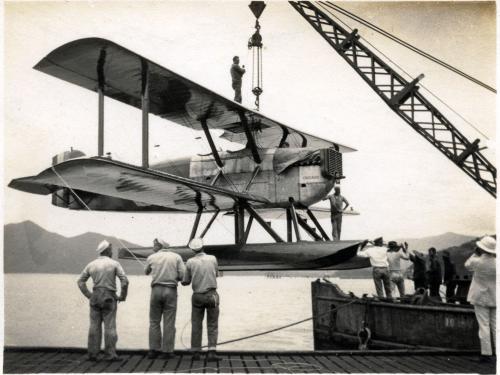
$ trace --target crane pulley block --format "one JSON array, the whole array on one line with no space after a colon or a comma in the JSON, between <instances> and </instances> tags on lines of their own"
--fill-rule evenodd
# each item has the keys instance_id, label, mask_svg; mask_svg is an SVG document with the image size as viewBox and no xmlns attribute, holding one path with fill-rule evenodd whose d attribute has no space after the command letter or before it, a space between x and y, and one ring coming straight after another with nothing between
<instances>
[{"instance_id":1,"label":"crane pulley block","mask_svg":"<svg viewBox=\"0 0 500 375\"><path fill-rule=\"evenodd\" d=\"M361 37L356 33L358 33L358 29L354 29L344 40L340 45L340 49L344 52L348 50L352 45L354 43L352 42L357 40Z\"/></svg>"},{"instance_id":2,"label":"crane pulley block","mask_svg":"<svg viewBox=\"0 0 500 375\"><path fill-rule=\"evenodd\" d=\"M390 105L392 106L396 106L398 107L408 99L415 91L419 89L417 85L418 82L425 77L424 74L420 74L419 76L409 83L395 95L390 99Z\"/></svg>"}]
</instances>

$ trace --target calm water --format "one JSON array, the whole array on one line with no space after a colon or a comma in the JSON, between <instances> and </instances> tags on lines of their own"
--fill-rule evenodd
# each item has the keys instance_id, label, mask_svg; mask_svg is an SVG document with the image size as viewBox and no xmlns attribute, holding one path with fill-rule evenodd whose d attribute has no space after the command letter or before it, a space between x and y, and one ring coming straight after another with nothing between
<instances>
[{"instance_id":1,"label":"calm water","mask_svg":"<svg viewBox=\"0 0 500 375\"><path fill-rule=\"evenodd\" d=\"M76 275L45 274L5 274L5 345L22 346L85 347L88 327L88 302L81 294L76 285ZM283 278L275 279L262 276L225 276L219 279L219 293L221 297L219 328L219 341L229 340L291 323L312 316L310 283L315 278ZM126 302L119 305L117 321L119 338L118 348L148 348L149 277L130 276L129 296ZM220 348L231 350L313 350L312 321L260 337L226 345ZM183 349L190 346L190 305L191 287L179 287L177 322L176 349ZM372 280L336 280L343 290L353 292L358 295L375 292ZM408 284L408 291L412 292L412 287Z\"/></svg>"}]
</instances>

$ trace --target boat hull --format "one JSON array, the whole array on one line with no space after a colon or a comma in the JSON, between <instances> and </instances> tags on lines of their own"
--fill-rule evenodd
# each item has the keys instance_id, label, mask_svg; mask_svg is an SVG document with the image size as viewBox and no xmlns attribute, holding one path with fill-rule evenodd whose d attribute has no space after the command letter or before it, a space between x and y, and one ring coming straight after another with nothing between
<instances>
[{"instance_id":1,"label":"boat hull","mask_svg":"<svg viewBox=\"0 0 500 375\"><path fill-rule=\"evenodd\" d=\"M343 348L357 348L359 344L358 335L364 320L371 332L371 339L368 348L373 349L403 349L408 348L470 350L479 350L478 327L472 307L455 307L445 303L430 306L424 305L415 305L397 302L385 302L369 298L359 298L343 293L336 285L315 280L312 284L312 295L314 346L315 350L329 350ZM337 307L350 303L344 307Z\"/></svg>"}]
</instances>

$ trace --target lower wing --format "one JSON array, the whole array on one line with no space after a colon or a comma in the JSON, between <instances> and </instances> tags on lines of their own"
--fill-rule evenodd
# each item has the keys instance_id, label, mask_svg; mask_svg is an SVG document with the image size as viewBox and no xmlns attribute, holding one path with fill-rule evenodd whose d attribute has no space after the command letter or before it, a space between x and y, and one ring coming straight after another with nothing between
<instances>
[{"instance_id":1,"label":"lower wing","mask_svg":"<svg viewBox=\"0 0 500 375\"><path fill-rule=\"evenodd\" d=\"M209 210L223 210L232 209L236 201L244 200L258 205L268 203L267 199L248 194L236 192L208 185L189 179L112 160L107 158L95 157L68 160L45 170L38 175L16 179L9 182L9 187L22 191L35 194L46 195L54 193L62 189L69 189L72 195L76 195L80 192L92 193L150 205L166 207L181 211L196 212L200 209ZM73 197L80 200L80 197Z\"/></svg>"}]
</instances>

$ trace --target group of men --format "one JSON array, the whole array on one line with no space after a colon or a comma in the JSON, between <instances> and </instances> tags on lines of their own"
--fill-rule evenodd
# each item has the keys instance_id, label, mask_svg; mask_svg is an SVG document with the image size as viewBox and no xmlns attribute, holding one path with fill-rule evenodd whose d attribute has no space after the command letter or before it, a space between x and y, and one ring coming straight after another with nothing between
<instances>
[{"instance_id":1,"label":"group of men","mask_svg":"<svg viewBox=\"0 0 500 375\"><path fill-rule=\"evenodd\" d=\"M215 257L204 252L202 238L196 238L190 241L189 247L196 254L184 263L180 255L171 251L168 243L158 238L153 241L153 254L146 259L145 274L152 277L149 319L149 348L148 357L168 359L174 357L175 325L177 306L177 287L179 282L183 285L193 285L191 321L192 325L191 344L194 360L199 360L202 344L202 324L205 312L207 312L208 361L217 361L216 348L218 332L219 298L217 291L218 264ZM116 352L117 333L116 326L117 304L126 300L129 282L120 263L112 259L112 245L104 239L97 248L97 258L86 266L78 280L78 285L81 291L90 301L90 323L88 339L88 352L89 360L96 361L101 348L102 326L104 326L105 355L103 359L110 361L120 360ZM121 289L120 295L117 296L116 278L120 279ZM86 283L90 277L93 282L92 293L87 287ZM163 317L163 333L161 325Z\"/></svg>"},{"instance_id":2,"label":"group of men","mask_svg":"<svg viewBox=\"0 0 500 375\"><path fill-rule=\"evenodd\" d=\"M410 260L413 264L413 279L415 291L429 289L429 296L440 299L439 287L443 282L441 265L437 257L436 249L432 247L428 249L428 258L426 259L423 253L416 251L409 251L407 241L400 245L394 241L389 241L385 247L382 237L376 239L372 242L367 240L360 244L358 251L359 256L369 258L373 271L373 277L378 297L392 298L394 292L397 286L400 297L405 296L405 291L404 276L401 269L401 259ZM456 285L455 276L456 274L454 265L451 261L449 252L443 252L443 261L445 269L444 282L447 288L446 293L448 302L452 302Z\"/></svg>"}]
</instances>

